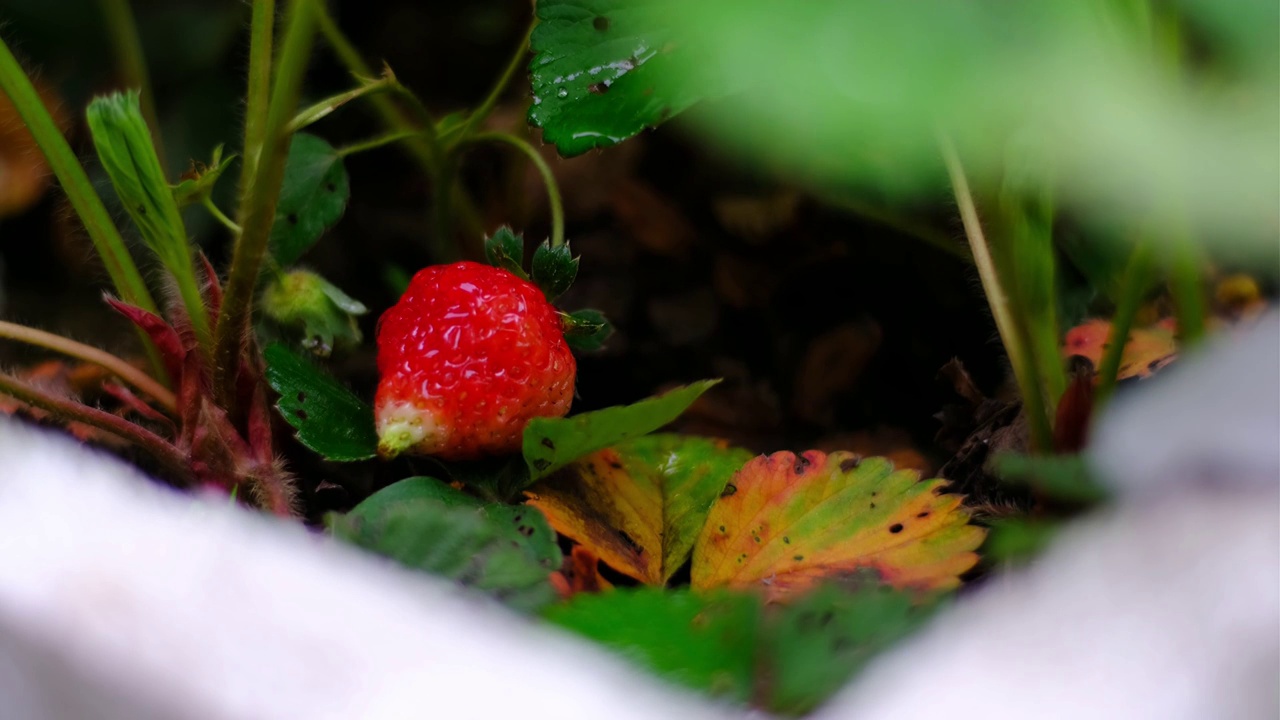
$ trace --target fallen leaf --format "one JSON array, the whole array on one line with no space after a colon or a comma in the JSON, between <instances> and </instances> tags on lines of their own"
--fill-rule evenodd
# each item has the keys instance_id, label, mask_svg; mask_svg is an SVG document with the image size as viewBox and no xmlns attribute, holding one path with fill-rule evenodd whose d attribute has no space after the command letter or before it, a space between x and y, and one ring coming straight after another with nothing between
<instances>
[{"instance_id":1,"label":"fallen leaf","mask_svg":"<svg viewBox=\"0 0 1280 720\"><path fill-rule=\"evenodd\" d=\"M861 459L850 453L809 451L799 456L785 451L752 459L731 480L711 511L694 549L691 586L699 590L721 587L762 589L769 600L778 600L810 587L825 578L841 578L854 583L875 580L897 588L927 591L950 589L960 585L959 576L977 563L976 549L986 535L982 529L968 524L969 515L961 507L961 496L941 493L946 482L938 479L924 481L912 470L897 470L884 458Z\"/></svg>"},{"instance_id":2,"label":"fallen leaf","mask_svg":"<svg viewBox=\"0 0 1280 720\"><path fill-rule=\"evenodd\" d=\"M1146 378L1175 360L1177 349L1173 320L1167 319L1145 329L1136 329L1130 332L1122 357L1117 379ZM1110 322L1102 319L1091 319L1068 331L1063 350L1064 357L1080 356L1089 359L1095 368L1099 367L1109 342L1112 326Z\"/></svg>"},{"instance_id":3,"label":"fallen leaf","mask_svg":"<svg viewBox=\"0 0 1280 720\"><path fill-rule=\"evenodd\" d=\"M709 510L733 474L752 456L748 451L728 447L724 441L668 434L646 436L584 457L532 488L529 503L543 512L554 529L580 543L615 570L648 584L664 585L689 556Z\"/></svg>"}]
</instances>

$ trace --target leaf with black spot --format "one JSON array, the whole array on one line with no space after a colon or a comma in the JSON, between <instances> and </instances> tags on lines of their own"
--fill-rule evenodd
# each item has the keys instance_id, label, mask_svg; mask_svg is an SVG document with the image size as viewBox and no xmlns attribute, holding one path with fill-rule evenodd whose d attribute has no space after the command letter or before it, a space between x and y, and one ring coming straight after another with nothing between
<instances>
[{"instance_id":1,"label":"leaf with black spot","mask_svg":"<svg viewBox=\"0 0 1280 720\"><path fill-rule=\"evenodd\" d=\"M265 376L268 383L280 396L276 406L282 417L297 430L297 437L302 444L331 461L356 461L376 457L378 440L375 428L373 409L336 380L284 344L276 343L265 348L264 355L267 366Z\"/></svg>"},{"instance_id":2,"label":"leaf with black spot","mask_svg":"<svg viewBox=\"0 0 1280 720\"><path fill-rule=\"evenodd\" d=\"M729 481L735 492L721 494L712 507L694 549L690 584L700 590L720 587L761 589L770 600L782 600L829 577L857 584L887 583L895 587L923 592L953 589L960 584L960 576L978 562L976 551L986 535L983 529L970 524L960 496L944 493L945 480L922 480L914 470L897 470L885 458L859 458L847 452L824 453L812 450L799 456L786 451L748 461Z\"/></svg>"},{"instance_id":3,"label":"leaf with black spot","mask_svg":"<svg viewBox=\"0 0 1280 720\"><path fill-rule=\"evenodd\" d=\"M673 434L652 434L587 455L530 489L530 504L542 510L556 531L576 541L615 570L648 584L664 585L687 560L712 504L722 493L728 480L753 454L717 439Z\"/></svg>"},{"instance_id":4,"label":"leaf with black spot","mask_svg":"<svg viewBox=\"0 0 1280 720\"><path fill-rule=\"evenodd\" d=\"M530 65L533 103L528 112L529 124L542 128L544 141L555 144L560 154L567 157L614 145L683 111L711 93L720 94L704 71L708 65L689 42L683 42L665 23L662 3L651 0L540 0L536 4L537 23L529 42L535 56Z\"/></svg>"},{"instance_id":5,"label":"leaf with black spot","mask_svg":"<svg viewBox=\"0 0 1280 720\"><path fill-rule=\"evenodd\" d=\"M580 260L572 256L568 243L552 247L548 241L544 241L536 249L533 256L531 268L532 281L541 289L549 301L553 301L569 289L577 275Z\"/></svg>"},{"instance_id":6,"label":"leaf with black spot","mask_svg":"<svg viewBox=\"0 0 1280 720\"><path fill-rule=\"evenodd\" d=\"M484 241L484 247L487 264L506 270L523 279L529 279L523 268L524 246L523 235L514 233L508 226L502 226Z\"/></svg>"},{"instance_id":7,"label":"leaf with black spot","mask_svg":"<svg viewBox=\"0 0 1280 720\"><path fill-rule=\"evenodd\" d=\"M432 477L415 477L399 481L373 494L346 515L331 515L326 520L334 536L391 559L407 567L440 576L492 596L517 609L531 612L555 600L557 595L549 577L559 568L563 560L555 538L544 517L535 508L486 502L463 493Z\"/></svg>"},{"instance_id":8,"label":"leaf with black spot","mask_svg":"<svg viewBox=\"0 0 1280 720\"><path fill-rule=\"evenodd\" d=\"M345 211L350 195L349 179L341 157L331 145L320 137L306 133L297 133L292 137L270 239L270 250L279 265L291 265L316 243L328 228L335 224Z\"/></svg>"}]
</instances>

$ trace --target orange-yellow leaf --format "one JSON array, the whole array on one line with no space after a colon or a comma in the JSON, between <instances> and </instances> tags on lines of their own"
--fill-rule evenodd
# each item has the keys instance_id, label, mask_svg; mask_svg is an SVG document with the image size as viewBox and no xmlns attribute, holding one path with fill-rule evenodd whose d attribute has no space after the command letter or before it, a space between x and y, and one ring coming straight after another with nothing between
<instances>
[{"instance_id":1,"label":"orange-yellow leaf","mask_svg":"<svg viewBox=\"0 0 1280 720\"><path fill-rule=\"evenodd\" d=\"M968 515L961 507L961 496L943 494L944 480L921 481L914 470L895 470L885 458L861 458L850 453L809 451L799 456L785 451L752 459L734 477L712 509L694 550L691 585L698 590L726 586L732 588L762 588L771 601L808 588L825 578L870 579L900 588L930 591L953 588L959 584L959 576L973 566L986 531L968 524Z\"/></svg>"},{"instance_id":2,"label":"orange-yellow leaf","mask_svg":"<svg viewBox=\"0 0 1280 720\"><path fill-rule=\"evenodd\" d=\"M529 503L542 511L554 529L585 546L609 566L646 584L663 585L689 556L710 507L735 471L751 457L748 451L729 447L723 441L678 435L662 434L646 436L581 458L529 490Z\"/></svg>"},{"instance_id":3,"label":"orange-yellow leaf","mask_svg":"<svg viewBox=\"0 0 1280 720\"><path fill-rule=\"evenodd\" d=\"M1131 331L1123 353L1117 379L1146 378L1175 359L1177 350L1174 325L1170 319L1145 329L1136 329ZM1102 319L1092 319L1068 331L1063 349L1064 357L1081 356L1090 360L1095 368L1099 366L1109 342L1112 326L1110 322Z\"/></svg>"}]
</instances>

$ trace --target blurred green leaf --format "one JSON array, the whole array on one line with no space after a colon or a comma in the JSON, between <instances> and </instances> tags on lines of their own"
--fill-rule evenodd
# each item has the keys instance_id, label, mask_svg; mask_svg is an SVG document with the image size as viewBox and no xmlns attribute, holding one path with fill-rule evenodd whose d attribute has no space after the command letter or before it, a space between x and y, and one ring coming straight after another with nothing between
<instances>
[{"instance_id":1,"label":"blurred green leaf","mask_svg":"<svg viewBox=\"0 0 1280 720\"><path fill-rule=\"evenodd\" d=\"M987 540L981 549L984 558L991 563L1023 563L1037 556L1048 547L1061 528L1061 522L1023 518L1007 518L990 522Z\"/></svg>"},{"instance_id":2,"label":"blurred green leaf","mask_svg":"<svg viewBox=\"0 0 1280 720\"><path fill-rule=\"evenodd\" d=\"M523 455L530 469L530 481L536 481L588 454L649 433L671 422L719 380L703 380L627 406L617 406L564 418L535 418L527 425L523 435Z\"/></svg>"},{"instance_id":3,"label":"blurred green leaf","mask_svg":"<svg viewBox=\"0 0 1280 720\"><path fill-rule=\"evenodd\" d=\"M1280 194L1280 66L1253 62L1230 74L1170 67L1170 60L1119 18L1119 5L1058 0L1027 3L878 3L838 0L780 3L775 0L669 0L661 4L662 22L685 46L710 55L714 61L666 70L665 82L693 81L704 87L718 87L725 72L747 91L711 105L697 115L705 134L744 156L779 164L820 187L868 186L899 195L938 191L945 181L937 150L939 132L952 138L976 187L993 187L1003 171L1006 138L1028 129L1036 133L1049 153L1035 180L1054 188L1061 204L1091 221L1125 228L1148 227L1161 238L1185 237L1188 225L1206 242L1229 242L1258 256L1276 256L1274 199ZM1250 55L1273 56L1279 39L1272 23L1250 27L1227 19L1231 11L1209 11L1230 30L1233 45L1259 45ZM1276 10L1249 3L1258 18L1271 18Z\"/></svg>"},{"instance_id":4,"label":"blurred green leaf","mask_svg":"<svg viewBox=\"0 0 1280 720\"><path fill-rule=\"evenodd\" d=\"M933 604L919 604L906 595L874 588L851 592L836 586L824 586L788 605L765 606L755 595L724 593L694 594L687 590L667 591L651 588L576 595L570 603L550 608L544 615L554 623L595 640L669 680L736 703L751 703L776 714L799 715L814 709L852 678L871 658L917 628L931 614Z\"/></svg>"},{"instance_id":5,"label":"blurred green leaf","mask_svg":"<svg viewBox=\"0 0 1280 720\"><path fill-rule=\"evenodd\" d=\"M995 456L989 461L992 472L1007 482L1026 485L1040 493L1063 502L1092 504L1104 501L1108 496L1107 490L1094 479L1082 455L1034 456L1006 452Z\"/></svg>"},{"instance_id":6,"label":"blurred green leaf","mask_svg":"<svg viewBox=\"0 0 1280 720\"><path fill-rule=\"evenodd\" d=\"M687 109L713 89L690 81L688 70L693 57L655 13L654 0L540 0L535 6L539 22L529 41L535 56L531 64L533 102L528 115L529 123L542 128L544 141L555 144L562 157L577 155L592 149L614 145Z\"/></svg>"},{"instance_id":7,"label":"blurred green leaf","mask_svg":"<svg viewBox=\"0 0 1280 720\"><path fill-rule=\"evenodd\" d=\"M325 231L340 219L346 208L350 193L348 176L341 158L330 144L321 138L307 133L297 133L292 137L270 241L272 254L280 265L292 265L319 240Z\"/></svg>"},{"instance_id":8,"label":"blurred green leaf","mask_svg":"<svg viewBox=\"0 0 1280 720\"><path fill-rule=\"evenodd\" d=\"M378 442L372 408L333 378L283 344L269 345L264 352L267 382L280 396L276 406L283 418L296 429L299 442L328 460L345 462L368 459L376 456Z\"/></svg>"},{"instance_id":9,"label":"blurred green leaf","mask_svg":"<svg viewBox=\"0 0 1280 720\"><path fill-rule=\"evenodd\" d=\"M557 599L549 575L560 566L562 557L554 534L538 511L529 507L487 503L467 495L432 477L416 477L402 480L373 494L346 515L328 517L329 527L337 537L416 569L447 578L491 595L519 610L533 611Z\"/></svg>"}]
</instances>

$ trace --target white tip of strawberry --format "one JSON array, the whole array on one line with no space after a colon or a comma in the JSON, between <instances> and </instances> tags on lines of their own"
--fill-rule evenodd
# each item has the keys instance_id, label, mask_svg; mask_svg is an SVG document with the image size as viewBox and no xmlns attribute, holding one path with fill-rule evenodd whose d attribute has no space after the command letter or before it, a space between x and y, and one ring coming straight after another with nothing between
<instances>
[{"instance_id":1,"label":"white tip of strawberry","mask_svg":"<svg viewBox=\"0 0 1280 720\"><path fill-rule=\"evenodd\" d=\"M377 433L379 437L378 454L385 459L390 459L411 450L418 454L427 454L442 446L447 438L447 430L437 420L433 412L408 402L395 402L380 408L377 414Z\"/></svg>"}]
</instances>

